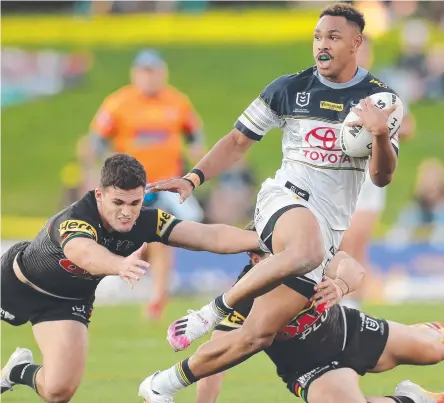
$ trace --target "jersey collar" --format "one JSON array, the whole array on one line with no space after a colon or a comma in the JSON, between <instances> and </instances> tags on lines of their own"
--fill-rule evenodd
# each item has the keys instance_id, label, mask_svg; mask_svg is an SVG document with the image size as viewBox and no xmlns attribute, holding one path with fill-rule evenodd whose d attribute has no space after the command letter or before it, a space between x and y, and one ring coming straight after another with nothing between
<instances>
[{"instance_id":1,"label":"jersey collar","mask_svg":"<svg viewBox=\"0 0 444 403\"><path fill-rule=\"evenodd\" d=\"M314 68L313 75L324 85L333 89L342 89L350 87L355 85L362 81L368 74L367 70L359 66L355 75L352 79L347 82L343 83L335 83L330 81L325 78L320 74L319 73L316 68Z\"/></svg>"}]
</instances>

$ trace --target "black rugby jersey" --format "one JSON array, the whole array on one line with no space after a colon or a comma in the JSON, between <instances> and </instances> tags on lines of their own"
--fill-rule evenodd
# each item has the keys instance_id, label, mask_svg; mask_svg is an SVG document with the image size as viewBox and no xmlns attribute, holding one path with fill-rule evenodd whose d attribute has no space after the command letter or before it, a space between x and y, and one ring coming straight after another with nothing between
<instances>
[{"instance_id":1,"label":"black rugby jersey","mask_svg":"<svg viewBox=\"0 0 444 403\"><path fill-rule=\"evenodd\" d=\"M93 297L96 287L105 276L94 276L71 262L64 254L63 249L70 240L76 237L82 237L92 239L113 253L124 257L128 256L138 249L143 243L160 242L167 244L168 238L174 226L181 221L175 217L161 210L142 207L140 215L137 219L131 231L124 233L114 232L108 232L104 227L99 214L94 192L90 191L83 198L51 218L47 222L35 238L19 255L17 261L25 277L32 283L48 293L59 297L73 299L81 299Z\"/></svg>"},{"instance_id":2,"label":"black rugby jersey","mask_svg":"<svg viewBox=\"0 0 444 403\"><path fill-rule=\"evenodd\" d=\"M347 321L343 309L338 304L327 310L321 306L316 308L313 302L309 301L299 315L286 326L278 332L272 345L264 350L276 366L278 375L286 382L296 373L305 372L336 358L346 347L347 335ZM241 327L249 314L253 305L253 301L244 301L234 307L234 311L217 326L215 330L230 331ZM252 265L247 265L238 278L237 282L251 269Z\"/></svg>"}]
</instances>

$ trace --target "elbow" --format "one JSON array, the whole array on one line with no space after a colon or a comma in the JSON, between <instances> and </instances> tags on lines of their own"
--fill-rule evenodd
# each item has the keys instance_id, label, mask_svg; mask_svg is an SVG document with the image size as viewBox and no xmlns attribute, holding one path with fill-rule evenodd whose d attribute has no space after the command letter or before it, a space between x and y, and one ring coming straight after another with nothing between
<instances>
[{"instance_id":1,"label":"elbow","mask_svg":"<svg viewBox=\"0 0 444 403\"><path fill-rule=\"evenodd\" d=\"M386 174L372 175L371 178L374 185L378 187L382 188L390 184L392 180L393 175L391 172L390 174Z\"/></svg>"},{"instance_id":2,"label":"elbow","mask_svg":"<svg viewBox=\"0 0 444 403\"><path fill-rule=\"evenodd\" d=\"M254 141L250 139L238 130L234 129L228 134L228 138L231 143L232 148L241 153L243 153L247 151Z\"/></svg>"}]
</instances>

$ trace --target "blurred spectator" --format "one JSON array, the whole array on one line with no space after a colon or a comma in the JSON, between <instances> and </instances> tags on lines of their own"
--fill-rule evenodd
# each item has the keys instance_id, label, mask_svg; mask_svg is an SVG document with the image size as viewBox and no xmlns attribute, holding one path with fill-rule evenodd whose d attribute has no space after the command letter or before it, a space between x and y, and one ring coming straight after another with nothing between
<instances>
[{"instance_id":1,"label":"blurred spectator","mask_svg":"<svg viewBox=\"0 0 444 403\"><path fill-rule=\"evenodd\" d=\"M166 63L155 50L143 50L136 56L131 69L131 84L120 89L106 98L92 122L89 145L90 151L84 154L86 157L83 162L88 187L92 189L97 185L98 174L96 166L109 152L126 152L137 158L145 167L148 180L152 182L183 175L184 161L187 157L183 142L187 143L188 155L194 162L203 156L205 151L203 130L201 121L188 98L176 89L168 84L168 71ZM173 263L173 251L163 244L155 243L148 246L148 254L151 265L154 287L152 303L148 305L148 314L153 318L159 317L163 310L167 297L170 273ZM162 192L153 197L148 194L144 204L164 210L184 220L201 221L204 214L195 198L189 198L181 205L178 196L168 192Z\"/></svg>"},{"instance_id":2,"label":"blurred spectator","mask_svg":"<svg viewBox=\"0 0 444 403\"><path fill-rule=\"evenodd\" d=\"M422 162L418 169L416 186L412 203L405 208L399 215L396 225L389 235L389 241L392 243L406 243L412 240L420 240L438 244L444 242L444 165L442 161L435 159L429 159Z\"/></svg>"},{"instance_id":3,"label":"blurred spectator","mask_svg":"<svg viewBox=\"0 0 444 403\"><path fill-rule=\"evenodd\" d=\"M426 87L425 91L428 98L433 100L444 99L444 45L436 45L428 52L426 63L428 74L426 78Z\"/></svg>"},{"instance_id":4,"label":"blurred spectator","mask_svg":"<svg viewBox=\"0 0 444 403\"><path fill-rule=\"evenodd\" d=\"M414 102L423 99L439 100L444 98L444 47L441 45L437 45L431 49L428 45L430 36L430 28L427 22L415 19L406 22L401 34L402 51L397 60L395 66L386 66L379 72L379 76L390 86L396 90L403 101Z\"/></svg>"},{"instance_id":5,"label":"blurred spectator","mask_svg":"<svg viewBox=\"0 0 444 403\"><path fill-rule=\"evenodd\" d=\"M246 165L244 161L242 160L228 171L220 175L218 184L211 193L205 208L206 221L212 223L223 223L233 225L240 225L250 220L254 213L254 199L256 195L255 181L251 171Z\"/></svg>"}]
</instances>

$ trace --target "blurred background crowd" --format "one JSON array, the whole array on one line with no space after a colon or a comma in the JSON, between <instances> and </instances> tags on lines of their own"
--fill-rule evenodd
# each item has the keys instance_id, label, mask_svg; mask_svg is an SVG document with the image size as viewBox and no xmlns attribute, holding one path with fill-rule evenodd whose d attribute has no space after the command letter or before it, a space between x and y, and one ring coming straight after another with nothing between
<instances>
[{"instance_id":1,"label":"blurred background crowd","mask_svg":"<svg viewBox=\"0 0 444 403\"><path fill-rule=\"evenodd\" d=\"M2 3L3 33L1 73L2 147L2 239L7 240L29 238L43 219L80 198L84 192L96 186L98 166L105 156L114 151L132 152L144 162L150 181L183 174L223 135L230 130L235 119L266 84L279 75L298 71L311 65L311 33L320 8L328 2L270 1L27 1ZM444 298L444 134L440 119L444 105L444 2L402 1L352 2L364 12L367 22L366 32L372 48L367 63L375 75L398 92L411 118L409 139L401 146L399 166L394 183L389 186L387 202L374 214L375 222L371 221L373 241L368 246L368 265L374 268L375 277L394 280L376 282L369 296L374 299ZM183 217L210 223L220 222L243 227L252 217L257 190L263 179L274 174L281 161L280 135L270 136L253 150L248 159L198 190L192 203L179 210L176 200L162 199L163 195L146 199L146 204L163 208ZM199 262L180 252L174 256L165 249L154 249L152 254L162 257L156 265L177 269L172 286L176 291L197 290L192 281L199 274L199 282L212 286L228 284L236 273L225 270L224 264L206 256L200 257ZM250 37L232 34L240 19L255 30ZM163 303L166 278L160 275L156 282L164 283L155 294L154 305ZM129 145L132 127L147 118L146 128L137 133L136 143ZM137 87L152 100L148 103L134 92ZM413 286L419 277L423 283L420 291ZM129 97L131 107L119 107ZM119 35L118 44L106 38ZM384 293L383 286L392 287L392 291ZM222 272L228 280L219 281Z\"/></svg>"}]
</instances>

